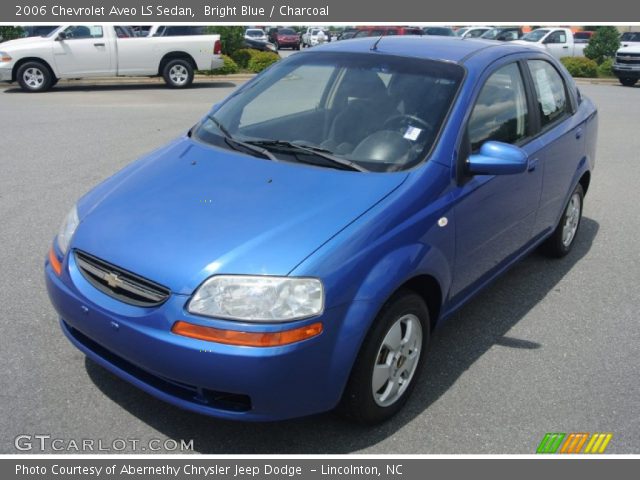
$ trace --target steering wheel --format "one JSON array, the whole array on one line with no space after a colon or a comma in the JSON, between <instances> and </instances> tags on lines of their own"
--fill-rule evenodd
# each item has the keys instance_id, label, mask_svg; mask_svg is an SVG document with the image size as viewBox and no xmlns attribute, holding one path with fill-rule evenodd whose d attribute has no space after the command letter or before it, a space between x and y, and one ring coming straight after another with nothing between
<instances>
[{"instance_id":1,"label":"steering wheel","mask_svg":"<svg viewBox=\"0 0 640 480\"><path fill-rule=\"evenodd\" d=\"M383 129L389 129L389 127L395 124L399 124L397 125L402 127L403 123L416 123L424 127L431 132L433 130L433 126L426 121L414 115L408 114L396 114L385 121L383 125Z\"/></svg>"}]
</instances>

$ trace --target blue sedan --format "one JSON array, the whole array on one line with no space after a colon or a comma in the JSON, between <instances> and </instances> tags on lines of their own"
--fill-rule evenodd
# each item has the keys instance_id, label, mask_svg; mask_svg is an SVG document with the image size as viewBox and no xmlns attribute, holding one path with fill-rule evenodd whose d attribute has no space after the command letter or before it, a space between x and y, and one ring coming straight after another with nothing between
<instances>
[{"instance_id":1,"label":"blue sedan","mask_svg":"<svg viewBox=\"0 0 640 480\"><path fill-rule=\"evenodd\" d=\"M405 404L423 369L429 367L427 349L433 329L511 266L538 246L555 258L569 253L579 231L584 197L589 188L596 147L597 109L581 94L563 66L542 50L490 41L431 37L385 37L332 43L278 62L215 106L182 137L126 167L83 196L65 218L45 262L46 285L68 340L94 361L157 398L198 413L236 420L277 420L322 412L337 408L359 422L376 423L391 417Z\"/></svg>"}]
</instances>

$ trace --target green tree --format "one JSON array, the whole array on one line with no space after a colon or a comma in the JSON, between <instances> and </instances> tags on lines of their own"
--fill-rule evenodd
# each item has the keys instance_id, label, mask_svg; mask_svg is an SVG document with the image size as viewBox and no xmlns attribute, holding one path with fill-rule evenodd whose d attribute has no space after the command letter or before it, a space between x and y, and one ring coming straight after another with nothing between
<instances>
[{"instance_id":1,"label":"green tree","mask_svg":"<svg viewBox=\"0 0 640 480\"><path fill-rule=\"evenodd\" d=\"M210 33L219 34L221 38L222 48L222 53L230 56L237 50L243 48L244 35L245 27L241 26L211 26L206 29Z\"/></svg>"},{"instance_id":2,"label":"green tree","mask_svg":"<svg viewBox=\"0 0 640 480\"><path fill-rule=\"evenodd\" d=\"M620 47L620 40L619 33L616 27L612 26L602 26L597 29L584 50L584 55L588 58L593 60L599 65L603 63L606 59L614 57L616 52Z\"/></svg>"},{"instance_id":3,"label":"green tree","mask_svg":"<svg viewBox=\"0 0 640 480\"><path fill-rule=\"evenodd\" d=\"M24 31L21 27L17 26L0 26L0 41L6 41L21 37Z\"/></svg>"}]
</instances>

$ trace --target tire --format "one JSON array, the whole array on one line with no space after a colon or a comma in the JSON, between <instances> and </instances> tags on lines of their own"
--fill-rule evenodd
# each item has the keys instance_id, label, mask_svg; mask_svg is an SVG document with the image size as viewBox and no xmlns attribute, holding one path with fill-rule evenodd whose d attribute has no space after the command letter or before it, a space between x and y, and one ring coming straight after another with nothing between
<instances>
[{"instance_id":1,"label":"tire","mask_svg":"<svg viewBox=\"0 0 640 480\"><path fill-rule=\"evenodd\" d=\"M278 43L276 41L275 44L276 51L279 51L280 49L280 47Z\"/></svg>"},{"instance_id":2,"label":"tire","mask_svg":"<svg viewBox=\"0 0 640 480\"><path fill-rule=\"evenodd\" d=\"M165 83L171 88L187 88L192 84L194 77L194 69L190 61L182 58L169 60L164 67L162 73Z\"/></svg>"},{"instance_id":3,"label":"tire","mask_svg":"<svg viewBox=\"0 0 640 480\"><path fill-rule=\"evenodd\" d=\"M411 291L400 290L387 302L378 315L364 341L353 368L338 409L340 413L362 424L374 424L382 422L392 417L403 407L414 388L422 368L429 340L430 321L428 309L422 297Z\"/></svg>"},{"instance_id":4,"label":"tire","mask_svg":"<svg viewBox=\"0 0 640 480\"><path fill-rule=\"evenodd\" d=\"M36 61L28 61L19 67L16 76L18 83L23 90L27 92L42 92L48 90L53 84L53 76L49 68L44 63Z\"/></svg>"},{"instance_id":5,"label":"tire","mask_svg":"<svg viewBox=\"0 0 640 480\"><path fill-rule=\"evenodd\" d=\"M570 252L579 231L582 215L584 195L584 191L582 186L578 184L569 199L558 224L552 235L547 239L543 245L543 252L551 257L558 258L564 257Z\"/></svg>"},{"instance_id":6,"label":"tire","mask_svg":"<svg viewBox=\"0 0 640 480\"><path fill-rule=\"evenodd\" d=\"M634 78L619 78L620 83L624 86L631 87L633 87L638 81L638 79Z\"/></svg>"}]
</instances>

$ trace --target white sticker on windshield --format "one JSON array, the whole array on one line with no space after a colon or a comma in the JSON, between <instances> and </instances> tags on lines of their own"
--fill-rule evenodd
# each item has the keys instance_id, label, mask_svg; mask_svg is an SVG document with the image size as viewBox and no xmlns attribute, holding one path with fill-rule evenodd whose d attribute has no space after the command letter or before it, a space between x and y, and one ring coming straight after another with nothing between
<instances>
[{"instance_id":1,"label":"white sticker on windshield","mask_svg":"<svg viewBox=\"0 0 640 480\"><path fill-rule=\"evenodd\" d=\"M408 126L408 127L404 135L404 138L408 140L415 141L417 140L422 131L422 129L411 126Z\"/></svg>"}]
</instances>

